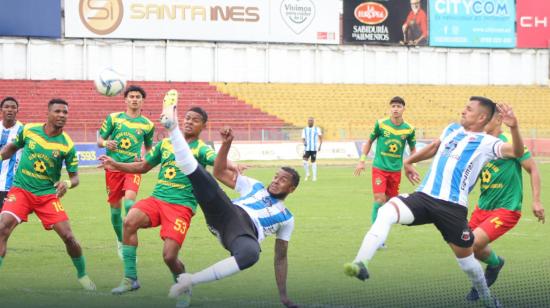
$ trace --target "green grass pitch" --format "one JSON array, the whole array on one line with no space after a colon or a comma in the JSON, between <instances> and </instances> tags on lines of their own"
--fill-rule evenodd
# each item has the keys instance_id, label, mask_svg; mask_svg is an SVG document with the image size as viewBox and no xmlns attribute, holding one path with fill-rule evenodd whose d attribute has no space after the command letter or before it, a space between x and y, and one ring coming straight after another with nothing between
<instances>
[{"instance_id":1,"label":"green grass pitch","mask_svg":"<svg viewBox=\"0 0 550 308\"><path fill-rule=\"evenodd\" d=\"M301 182L297 191L285 202L296 217L296 226L289 248L288 292L291 299L303 307L481 307L481 305L467 303L464 298L470 287L467 277L460 270L450 250L432 225L417 227L394 226L387 242L388 248L378 252L370 265L371 279L365 282L343 276L343 264L352 260L369 226L372 201L369 176L352 177L353 166L325 166L320 162L318 182ZM98 286L98 291L93 293L82 291L76 280L75 271L62 243L54 232L45 232L35 216L14 231L8 244L8 253L0 272L0 307L173 307L175 302L167 297L172 278L162 259L159 229L139 231L138 274L142 288L127 295L113 296L109 291L121 281L123 269L115 250L115 237L111 227L105 194L103 172L96 170L84 170L81 175L81 185L67 194L63 201L74 231L84 250L90 276ZM507 307L550 307L550 222L545 225L536 222L530 210L531 200L528 179L524 174L525 187L524 214L517 227L493 244L495 251L506 258L506 264L497 283L492 288L494 293ZM280 307L273 271L273 237L264 241L259 263L237 276L193 288L193 307ZM200 209L192 222L181 256L190 272L195 272L229 255L207 230ZM540 164L543 202L550 217L550 164ZM269 183L276 167L255 167L246 174ZM147 197L154 185L156 174L154 169L144 180L138 198ZM403 178L401 192L413 192L413 187ZM471 195L471 206L477 197L477 191Z\"/></svg>"}]
</instances>

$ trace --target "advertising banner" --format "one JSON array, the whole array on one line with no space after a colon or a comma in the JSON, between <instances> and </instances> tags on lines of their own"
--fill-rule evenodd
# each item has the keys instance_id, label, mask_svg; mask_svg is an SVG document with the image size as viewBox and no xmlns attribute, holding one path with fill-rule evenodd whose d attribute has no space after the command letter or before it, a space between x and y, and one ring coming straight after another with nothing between
<instances>
[{"instance_id":1,"label":"advertising banner","mask_svg":"<svg viewBox=\"0 0 550 308\"><path fill-rule=\"evenodd\" d=\"M234 143L231 148L228 157L233 161L262 160L301 160L304 153L304 144L295 142L290 142L286 143ZM354 142L323 142L323 150L317 153L317 157L323 159L355 159L359 158ZM218 143L214 146L217 152L221 145Z\"/></svg>"},{"instance_id":2,"label":"advertising banner","mask_svg":"<svg viewBox=\"0 0 550 308\"><path fill-rule=\"evenodd\" d=\"M100 148L94 143L83 143L81 144L75 144L75 148L77 157L79 162L79 166L95 166L99 165L98 157L106 153L105 148Z\"/></svg>"},{"instance_id":3,"label":"advertising banner","mask_svg":"<svg viewBox=\"0 0 550 308\"><path fill-rule=\"evenodd\" d=\"M549 22L550 16L550 1L517 0L516 4L517 16L517 48L548 48L550 40L550 26Z\"/></svg>"},{"instance_id":4,"label":"advertising banner","mask_svg":"<svg viewBox=\"0 0 550 308\"><path fill-rule=\"evenodd\" d=\"M430 34L430 45L444 47L456 47L505 48L514 48L516 44L515 39L515 0L465 0L461 1L447 0L429 0Z\"/></svg>"},{"instance_id":5,"label":"advertising banner","mask_svg":"<svg viewBox=\"0 0 550 308\"><path fill-rule=\"evenodd\" d=\"M339 15L338 0L325 0L321 1L307 0L155 0L75 0L65 2L65 36L73 37L140 39L165 39L215 41L270 42L339 44Z\"/></svg>"},{"instance_id":6,"label":"advertising banner","mask_svg":"<svg viewBox=\"0 0 550 308\"><path fill-rule=\"evenodd\" d=\"M0 11L0 36L44 37L61 38L61 0L18 0L16 1L2 1Z\"/></svg>"},{"instance_id":7,"label":"advertising banner","mask_svg":"<svg viewBox=\"0 0 550 308\"><path fill-rule=\"evenodd\" d=\"M355 0L346 0L344 3L344 22L343 29L345 43L382 44L421 45L427 45L429 33L428 34L427 0L375 0L371 1Z\"/></svg>"}]
</instances>

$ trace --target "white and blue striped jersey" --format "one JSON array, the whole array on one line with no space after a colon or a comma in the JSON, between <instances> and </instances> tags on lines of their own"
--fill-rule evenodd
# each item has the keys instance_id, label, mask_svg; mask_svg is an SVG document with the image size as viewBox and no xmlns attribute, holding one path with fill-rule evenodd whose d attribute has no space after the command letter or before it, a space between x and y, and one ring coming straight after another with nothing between
<instances>
[{"instance_id":1,"label":"white and blue striped jersey","mask_svg":"<svg viewBox=\"0 0 550 308\"><path fill-rule=\"evenodd\" d=\"M502 157L501 151L501 147L503 143L500 139L482 132L468 132L460 125L455 123L448 126L443 132L440 138L441 143L433 160L430 168L421 185L417 190L438 199L456 203L466 207L468 206L468 194L473 188L484 165L491 160Z\"/></svg>"},{"instance_id":2,"label":"white and blue striped jersey","mask_svg":"<svg viewBox=\"0 0 550 308\"><path fill-rule=\"evenodd\" d=\"M258 232L258 241L260 242L269 235L276 234L276 238L282 240L289 241L294 228L294 218L291 212L285 206L282 200L272 197L261 182L245 176L239 175L236 182L235 190L239 193L241 197L233 200L232 202L246 211L252 220Z\"/></svg>"},{"instance_id":3,"label":"white and blue striped jersey","mask_svg":"<svg viewBox=\"0 0 550 308\"><path fill-rule=\"evenodd\" d=\"M302 137L305 141L305 151L317 151L319 146L319 136L322 136L322 132L320 128L315 126L311 127L308 126L303 129L302 133Z\"/></svg>"},{"instance_id":4,"label":"white and blue striped jersey","mask_svg":"<svg viewBox=\"0 0 550 308\"><path fill-rule=\"evenodd\" d=\"M9 159L4 160L0 165L0 191L9 191L12 185L14 179L21 155L22 151L19 150ZM17 121L15 125L9 128L5 128L2 122L0 122L1 135L0 138L0 149L4 147L7 144L14 141L22 129L24 125L18 121Z\"/></svg>"}]
</instances>

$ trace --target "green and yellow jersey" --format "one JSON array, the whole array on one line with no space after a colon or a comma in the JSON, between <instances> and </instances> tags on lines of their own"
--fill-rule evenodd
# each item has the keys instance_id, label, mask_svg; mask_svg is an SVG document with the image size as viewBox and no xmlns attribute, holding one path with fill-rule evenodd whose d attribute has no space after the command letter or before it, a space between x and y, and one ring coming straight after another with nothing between
<instances>
[{"instance_id":1,"label":"green and yellow jersey","mask_svg":"<svg viewBox=\"0 0 550 308\"><path fill-rule=\"evenodd\" d=\"M117 148L113 151L107 149L106 154L118 162L134 162L136 158L140 158L142 145L149 147L153 145L154 125L148 118L141 116L134 118L130 117L124 112L118 112L108 115L100 130L100 136L105 140L109 139L117 141Z\"/></svg>"},{"instance_id":2,"label":"green and yellow jersey","mask_svg":"<svg viewBox=\"0 0 550 308\"><path fill-rule=\"evenodd\" d=\"M386 171L400 171L402 167L402 160L406 145L408 142L410 148L414 148L416 143L415 130L411 125L406 122L404 122L399 125L393 124L390 118L378 119L370 136L371 143L377 140L377 142L373 164L373 167Z\"/></svg>"},{"instance_id":3,"label":"green and yellow jersey","mask_svg":"<svg viewBox=\"0 0 550 308\"><path fill-rule=\"evenodd\" d=\"M161 168L158 175L157 183L152 194L152 196L160 200L173 204L189 207L195 212L197 206L197 202L193 192L192 186L190 181L187 177L176 165L175 158L172 145L169 138L166 138L154 146L152 150L146 154L145 159L149 165L154 166L160 164ZM194 156L202 166L213 165L217 155L212 148L199 139L188 144Z\"/></svg>"},{"instance_id":4,"label":"green and yellow jersey","mask_svg":"<svg viewBox=\"0 0 550 308\"><path fill-rule=\"evenodd\" d=\"M30 192L35 195L40 196L57 193L54 184L59 181L64 160L68 172L78 172L78 161L73 142L67 133L64 132L56 136L50 137L44 131L44 124L40 123L31 123L24 126L13 143L19 149L23 149L13 185Z\"/></svg>"},{"instance_id":5,"label":"green and yellow jersey","mask_svg":"<svg viewBox=\"0 0 550 308\"><path fill-rule=\"evenodd\" d=\"M521 210L522 204L523 190L522 171L521 162L531 157L531 153L525 147L524 155L519 158L510 158L493 160L487 163L483 168L480 175L481 185L480 184L481 192L478 205L479 208L485 210L492 210L501 208L513 211L517 211ZM511 136L507 134L500 134L499 137L503 142L511 143Z\"/></svg>"}]
</instances>

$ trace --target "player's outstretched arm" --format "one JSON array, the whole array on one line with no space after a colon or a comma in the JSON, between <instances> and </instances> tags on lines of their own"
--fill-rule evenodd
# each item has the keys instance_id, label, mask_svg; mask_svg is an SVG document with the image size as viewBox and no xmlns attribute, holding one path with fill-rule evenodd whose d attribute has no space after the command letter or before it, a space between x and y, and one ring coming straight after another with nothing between
<instances>
[{"instance_id":1,"label":"player's outstretched arm","mask_svg":"<svg viewBox=\"0 0 550 308\"><path fill-rule=\"evenodd\" d=\"M213 173L216 178L225 185L233 189L235 188L238 173L238 169L233 167L229 164L227 159L228 155L234 136L233 136L231 128L222 128L220 131L220 135L222 139L222 144L218 152L218 154L214 163Z\"/></svg>"},{"instance_id":2,"label":"player's outstretched arm","mask_svg":"<svg viewBox=\"0 0 550 308\"><path fill-rule=\"evenodd\" d=\"M129 163L125 163L117 162L110 157L103 155L99 156L100 165L97 167L107 169L129 173L134 173L139 174L146 173L151 170L155 166L152 166L145 160Z\"/></svg>"},{"instance_id":3,"label":"player's outstretched arm","mask_svg":"<svg viewBox=\"0 0 550 308\"><path fill-rule=\"evenodd\" d=\"M512 137L512 144L506 143L501 146L501 153L503 157L513 157L518 158L524 155L524 144L519 129L518 121L511 107L506 104L497 104L497 109L501 114L503 118L503 123L510 128L510 130Z\"/></svg>"},{"instance_id":4,"label":"player's outstretched arm","mask_svg":"<svg viewBox=\"0 0 550 308\"><path fill-rule=\"evenodd\" d=\"M537 217L538 221L544 223L545 221L545 216L544 209L541 202L540 195L541 184L540 175L538 168L534 159L532 158L528 158L521 163L523 168L527 171L530 176L531 183L532 197L533 203L532 208L533 214Z\"/></svg>"},{"instance_id":5,"label":"player's outstretched arm","mask_svg":"<svg viewBox=\"0 0 550 308\"><path fill-rule=\"evenodd\" d=\"M363 143L361 153L360 159L355 169L354 174L355 176L359 176L365 169L365 164L368 154L370 151L372 144L373 140L369 139L367 142Z\"/></svg>"},{"instance_id":6,"label":"player's outstretched arm","mask_svg":"<svg viewBox=\"0 0 550 308\"><path fill-rule=\"evenodd\" d=\"M281 302L287 307L299 307L289 299L287 293L286 284L288 268L288 260L287 256L288 246L288 241L276 239L275 246L275 256L274 258L275 276Z\"/></svg>"},{"instance_id":7,"label":"player's outstretched arm","mask_svg":"<svg viewBox=\"0 0 550 308\"><path fill-rule=\"evenodd\" d=\"M58 198L62 198L66 193L69 189L73 188L79 185L79 177L77 172L68 172L69 178L69 180L60 181L54 184L54 185L56 189L56 195Z\"/></svg>"},{"instance_id":8,"label":"player's outstretched arm","mask_svg":"<svg viewBox=\"0 0 550 308\"><path fill-rule=\"evenodd\" d=\"M8 143L1 149L0 153L2 160L8 159L12 157L17 151L18 150L16 146L12 143Z\"/></svg>"}]
</instances>

